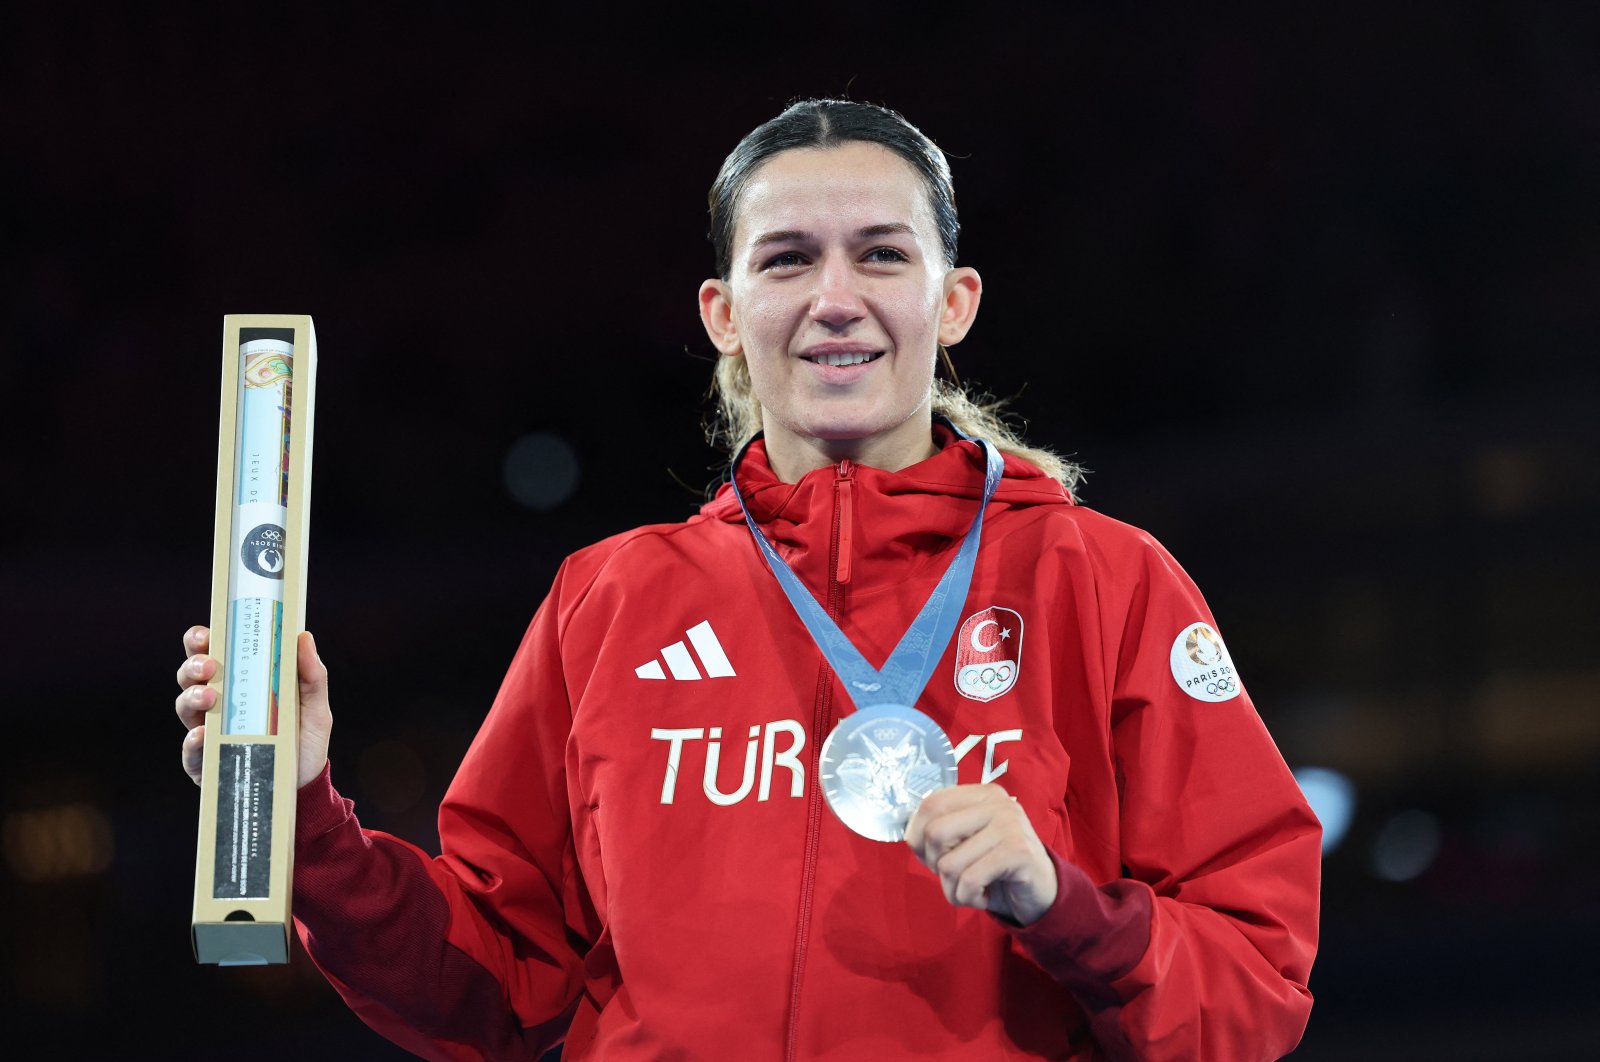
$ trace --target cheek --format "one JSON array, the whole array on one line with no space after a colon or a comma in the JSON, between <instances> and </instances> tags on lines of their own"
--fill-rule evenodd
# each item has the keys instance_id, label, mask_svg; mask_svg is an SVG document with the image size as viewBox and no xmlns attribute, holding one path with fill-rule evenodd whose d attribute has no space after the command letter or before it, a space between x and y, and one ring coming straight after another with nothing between
<instances>
[{"instance_id":1,"label":"cheek","mask_svg":"<svg viewBox=\"0 0 1600 1062\"><path fill-rule=\"evenodd\" d=\"M784 335L787 317L781 304L776 299L746 295L739 300L736 320L747 354L754 352L759 354L785 342Z\"/></svg>"},{"instance_id":2,"label":"cheek","mask_svg":"<svg viewBox=\"0 0 1600 1062\"><path fill-rule=\"evenodd\" d=\"M908 292L896 318L901 322L895 336L898 357L904 369L898 375L897 393L904 401L920 403L926 398L929 385L936 372L938 344L939 311L942 306L942 286L929 291Z\"/></svg>"},{"instance_id":3,"label":"cheek","mask_svg":"<svg viewBox=\"0 0 1600 1062\"><path fill-rule=\"evenodd\" d=\"M943 303L942 285L933 284L904 292L884 306L898 324L898 330L909 340L917 341L924 337L932 344L937 334Z\"/></svg>"}]
</instances>

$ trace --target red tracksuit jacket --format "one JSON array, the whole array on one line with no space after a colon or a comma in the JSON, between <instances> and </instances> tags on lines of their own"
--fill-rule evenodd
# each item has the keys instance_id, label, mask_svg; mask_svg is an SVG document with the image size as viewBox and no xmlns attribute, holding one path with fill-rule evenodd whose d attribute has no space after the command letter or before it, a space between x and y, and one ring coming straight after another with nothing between
<instances>
[{"instance_id":1,"label":"red tracksuit jacket","mask_svg":"<svg viewBox=\"0 0 1600 1062\"><path fill-rule=\"evenodd\" d=\"M1020 800L1057 863L1059 897L1039 922L1019 930L982 911L953 907L907 848L854 835L825 806L816 776L820 745L851 704L761 558L727 488L687 523L642 527L574 554L563 565L440 809L441 857L360 826L325 776L300 793L295 910L308 951L363 1020L417 1054L443 1059L532 1058L564 1038L565 1059L1277 1058L1296 1046L1312 1003L1306 984L1316 945L1321 831L1243 689L1202 597L1173 559L1146 534L1074 504L1059 483L1013 457L990 507L962 624L918 704L951 735L963 783L994 781ZM882 664L926 599L969 525L984 479L981 452L944 434L942 452L897 474L845 463L785 485L770 473L758 442L739 471L747 501L766 534L873 665Z\"/></svg>"}]
</instances>

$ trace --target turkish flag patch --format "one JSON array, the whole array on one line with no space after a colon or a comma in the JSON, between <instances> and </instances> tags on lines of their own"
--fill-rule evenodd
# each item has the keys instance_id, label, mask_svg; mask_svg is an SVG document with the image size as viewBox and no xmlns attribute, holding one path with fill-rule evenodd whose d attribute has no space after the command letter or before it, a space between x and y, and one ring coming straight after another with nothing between
<instances>
[{"instance_id":1,"label":"turkish flag patch","mask_svg":"<svg viewBox=\"0 0 1600 1062\"><path fill-rule=\"evenodd\" d=\"M1016 683L1020 665L1023 630L1022 617L1014 610L992 606L970 616L963 622L957 638L955 680L956 689L963 696L980 701L990 701L1008 692Z\"/></svg>"}]
</instances>

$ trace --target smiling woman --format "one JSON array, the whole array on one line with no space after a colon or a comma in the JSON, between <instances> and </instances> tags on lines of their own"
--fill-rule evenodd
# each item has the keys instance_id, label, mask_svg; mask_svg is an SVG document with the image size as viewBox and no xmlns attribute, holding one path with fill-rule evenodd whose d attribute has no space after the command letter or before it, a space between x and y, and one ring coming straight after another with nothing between
<instances>
[{"instance_id":1,"label":"smiling woman","mask_svg":"<svg viewBox=\"0 0 1600 1062\"><path fill-rule=\"evenodd\" d=\"M699 286L700 315L719 356L721 438L738 449L722 489L688 522L640 526L566 559L439 811L440 856L360 825L331 780L327 676L307 635L299 642L302 724L295 865L296 912L305 948L364 1021L406 1048L433 1059L532 1058L559 1042L569 1059L1021 1058L1266 1059L1291 1051L1306 1024L1318 910L1319 827L1257 715L1208 606L1175 560L1149 536L1074 503L1075 469L1011 436L995 416L934 376L939 353L971 329L983 292L977 271L957 264L954 198L943 153L897 113L860 103L807 100L754 131L727 159L710 196L717 274ZM180 677L185 766L196 775L216 666L197 627Z\"/></svg>"},{"instance_id":2,"label":"smiling woman","mask_svg":"<svg viewBox=\"0 0 1600 1062\"><path fill-rule=\"evenodd\" d=\"M959 343L977 314L982 282L972 268L949 268L922 180L897 154L875 144L852 142L833 148L787 150L755 171L740 195L728 278L707 280L700 291L701 317L722 356L743 361L761 410L768 460L781 479L795 481L805 472L849 458L894 472L932 455L931 388L938 345Z\"/></svg>"},{"instance_id":3,"label":"smiling woman","mask_svg":"<svg viewBox=\"0 0 1600 1062\"><path fill-rule=\"evenodd\" d=\"M786 401L781 386L768 391L754 383L766 366L746 354L732 308L734 289L759 296L758 280L805 278L788 286L788 299L818 298L810 340L833 347L812 360L838 364L888 354L857 334L885 325L870 319L884 295L898 295L897 317L905 318L907 291L920 280L925 304L912 310L918 332L937 331L937 336L912 336L904 357L916 365L896 376L901 388L914 393L920 379L922 404L894 426L914 450L917 430L935 416L946 417L966 434L989 439L1003 451L1028 461L1073 490L1082 471L1050 451L1026 444L1001 417L999 403L982 403L934 374L933 355L964 337L976 314L983 287L975 269L956 267L960 227L948 161L936 145L892 110L843 100L805 100L748 134L727 158L709 194L710 232L719 279L704 282L700 294L702 320L722 357L715 371L713 389L719 405L710 440L735 452L764 427L769 440L788 425L780 413L772 424L763 415L763 403ZM861 227L842 234L855 244L834 251L858 255L856 269L819 273L819 232L789 227L775 212L800 208L784 197L798 188L811 199L829 197L817 217L840 224L851 213ZM818 445L832 436L811 436L810 456L829 462L842 448ZM864 291L852 282L875 277L898 279ZM831 292L811 291L819 283L833 286ZM746 315L754 321L754 300Z\"/></svg>"}]
</instances>

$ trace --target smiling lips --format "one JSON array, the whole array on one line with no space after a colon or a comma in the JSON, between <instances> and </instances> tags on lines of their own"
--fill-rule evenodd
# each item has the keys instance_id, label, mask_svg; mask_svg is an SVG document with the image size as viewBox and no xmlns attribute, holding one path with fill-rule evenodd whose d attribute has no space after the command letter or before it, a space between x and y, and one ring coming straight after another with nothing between
<instances>
[{"instance_id":1,"label":"smiling lips","mask_svg":"<svg viewBox=\"0 0 1600 1062\"><path fill-rule=\"evenodd\" d=\"M802 359L814 364L838 367L861 364L875 360L883 355L883 351L850 351L848 352L822 352L806 355L802 355Z\"/></svg>"}]
</instances>

